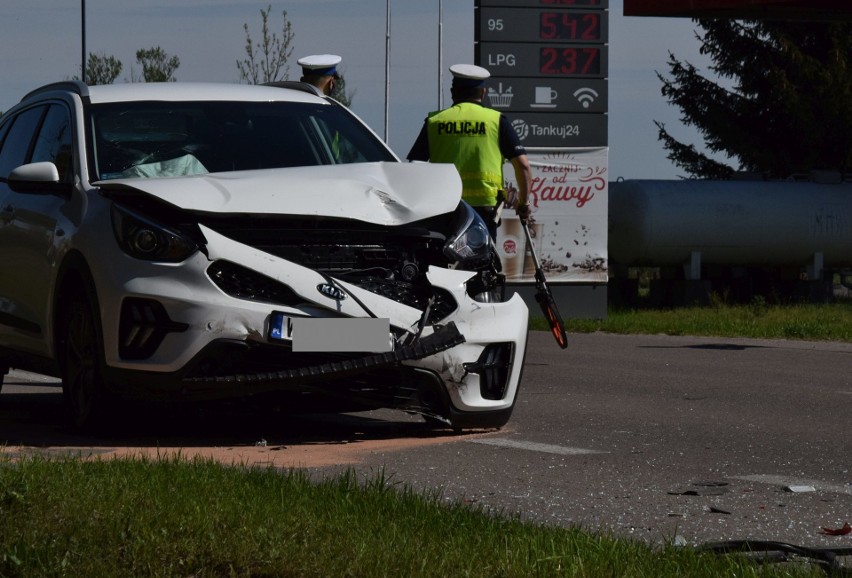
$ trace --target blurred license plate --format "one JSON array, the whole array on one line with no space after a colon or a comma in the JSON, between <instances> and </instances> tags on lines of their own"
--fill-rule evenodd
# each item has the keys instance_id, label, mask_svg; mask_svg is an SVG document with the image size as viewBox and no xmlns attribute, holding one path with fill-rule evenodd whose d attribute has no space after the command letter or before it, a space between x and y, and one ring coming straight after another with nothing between
<instances>
[{"instance_id":1,"label":"blurred license plate","mask_svg":"<svg viewBox=\"0 0 852 578\"><path fill-rule=\"evenodd\" d=\"M329 318L291 317L279 312L273 312L270 318L269 339L273 341L292 341L293 352L372 352L377 353L391 351L389 319L371 318Z\"/></svg>"}]
</instances>

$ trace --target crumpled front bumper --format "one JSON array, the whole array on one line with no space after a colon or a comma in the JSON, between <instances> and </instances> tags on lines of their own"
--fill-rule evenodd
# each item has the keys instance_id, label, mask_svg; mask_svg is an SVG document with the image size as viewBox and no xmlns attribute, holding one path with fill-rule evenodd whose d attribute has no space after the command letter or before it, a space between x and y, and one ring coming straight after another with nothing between
<instances>
[{"instance_id":1,"label":"crumpled front bumper","mask_svg":"<svg viewBox=\"0 0 852 578\"><path fill-rule=\"evenodd\" d=\"M246 393L287 387L298 381L315 381L391 365L409 367L442 385L452 413L510 412L518 390L526 347L528 308L517 294L504 303L480 303L468 296L465 285L474 273L431 267L427 273L429 282L451 294L459 307L437 324L421 324L422 311L338 280L330 280L348 295L341 300L319 290L330 279L318 272L236 242L202 226L207 243L207 255L198 254L180 265L145 264L124 272L119 265L109 273L122 290L106 296L102 306L107 368L131 382L130 375L142 376L148 381L179 391L206 391L212 394L218 389ZM274 309L296 317L376 317L388 320L397 338L394 350L384 353L368 353L339 360L292 366L294 352L285 344L269 343L270 319ZM119 327L122 301L129 297L159 302L171 322L183 330L169 332L154 352L145 359L128 360L120 355L115 329ZM286 287L301 299L298 306L275 305L227 296L205 273L211 262L222 260L235 263ZM262 372L206 375L198 371L218 343L248 344L268 348L281 347L281 357L290 356L288 365Z\"/></svg>"}]
</instances>

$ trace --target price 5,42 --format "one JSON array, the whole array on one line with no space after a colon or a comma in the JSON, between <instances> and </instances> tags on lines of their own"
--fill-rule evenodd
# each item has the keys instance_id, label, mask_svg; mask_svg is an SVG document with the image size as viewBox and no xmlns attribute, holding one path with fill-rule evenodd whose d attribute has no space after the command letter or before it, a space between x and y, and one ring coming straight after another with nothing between
<instances>
[{"instance_id":1,"label":"price 5,42","mask_svg":"<svg viewBox=\"0 0 852 578\"><path fill-rule=\"evenodd\" d=\"M542 12L540 16L539 35L542 40L578 40L588 42L601 41L601 14L597 12Z\"/></svg>"}]
</instances>

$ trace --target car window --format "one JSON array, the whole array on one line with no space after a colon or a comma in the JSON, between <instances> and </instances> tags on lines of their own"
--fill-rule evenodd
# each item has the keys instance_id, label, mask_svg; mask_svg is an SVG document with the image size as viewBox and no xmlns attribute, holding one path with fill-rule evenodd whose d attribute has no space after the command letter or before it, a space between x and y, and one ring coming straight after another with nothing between
<instances>
[{"instance_id":1,"label":"car window","mask_svg":"<svg viewBox=\"0 0 852 578\"><path fill-rule=\"evenodd\" d=\"M364 142L359 146L358 141L367 137L361 130L353 130L353 123L340 122L344 119L337 115L318 115L315 119L316 126L330 146L330 154L336 164L347 163L367 162L367 159L362 151Z\"/></svg>"},{"instance_id":2,"label":"car window","mask_svg":"<svg viewBox=\"0 0 852 578\"><path fill-rule=\"evenodd\" d=\"M31 162L49 161L54 163L58 170L61 182L70 182L72 178L72 135L70 115L64 106L54 104L49 107L37 137L31 158Z\"/></svg>"},{"instance_id":3,"label":"car window","mask_svg":"<svg viewBox=\"0 0 852 578\"><path fill-rule=\"evenodd\" d=\"M396 160L381 141L342 107L320 104L285 102L185 102L175 103L153 102L132 102L92 106L92 121L95 149L96 169L101 179L173 176L219 172L355 162L390 161Z\"/></svg>"},{"instance_id":4,"label":"car window","mask_svg":"<svg viewBox=\"0 0 852 578\"><path fill-rule=\"evenodd\" d=\"M12 124L0 150L0 178L6 179L13 169L27 162L27 158L35 132L45 110L45 106L39 106L23 111L11 120Z\"/></svg>"}]
</instances>

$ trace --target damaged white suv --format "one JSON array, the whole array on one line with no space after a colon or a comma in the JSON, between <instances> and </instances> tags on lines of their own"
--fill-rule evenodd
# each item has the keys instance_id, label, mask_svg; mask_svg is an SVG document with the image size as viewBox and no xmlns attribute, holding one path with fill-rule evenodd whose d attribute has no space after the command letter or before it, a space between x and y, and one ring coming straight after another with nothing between
<instances>
[{"instance_id":1,"label":"damaged white suv","mask_svg":"<svg viewBox=\"0 0 852 578\"><path fill-rule=\"evenodd\" d=\"M61 377L70 419L81 428L100 423L135 400L186 401L273 394L285 407L348 411L385 407L418 413L456 428L500 427L509 419L516 399L526 348L528 310L518 295L505 299L502 274L485 224L460 198L461 184L453 165L402 163L366 125L344 107L300 82L263 86L191 83L128 84L90 87L72 80L38 88L0 118L0 378L13 367Z\"/></svg>"}]
</instances>

